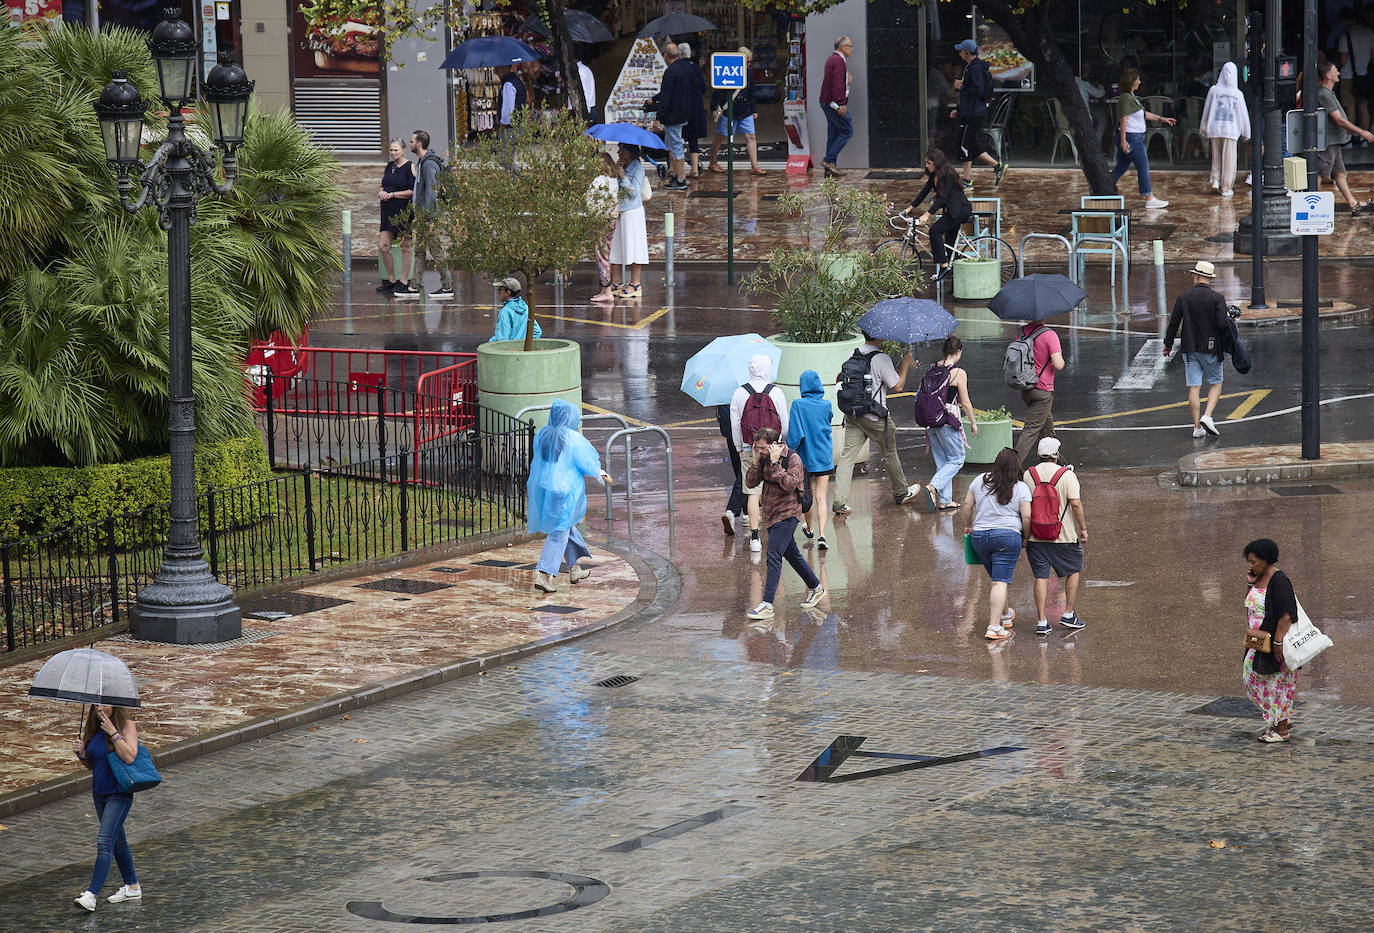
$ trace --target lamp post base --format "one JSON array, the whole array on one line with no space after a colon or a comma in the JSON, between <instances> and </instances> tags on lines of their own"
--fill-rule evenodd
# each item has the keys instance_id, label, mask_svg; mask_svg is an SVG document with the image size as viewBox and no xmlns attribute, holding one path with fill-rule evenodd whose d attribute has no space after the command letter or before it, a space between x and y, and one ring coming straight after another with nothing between
<instances>
[{"instance_id":1,"label":"lamp post base","mask_svg":"<svg viewBox=\"0 0 1374 933\"><path fill-rule=\"evenodd\" d=\"M180 644L218 643L240 637L242 633L241 611L234 602L231 589L215 580L202 560L200 568L171 568L165 564L151 585L142 590L130 612L130 633L138 640Z\"/></svg>"}]
</instances>

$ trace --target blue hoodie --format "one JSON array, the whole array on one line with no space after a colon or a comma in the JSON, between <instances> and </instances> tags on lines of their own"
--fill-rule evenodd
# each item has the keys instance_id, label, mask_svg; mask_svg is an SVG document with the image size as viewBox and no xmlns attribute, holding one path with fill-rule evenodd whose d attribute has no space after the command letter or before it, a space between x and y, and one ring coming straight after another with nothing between
<instances>
[{"instance_id":1,"label":"blue hoodie","mask_svg":"<svg viewBox=\"0 0 1374 933\"><path fill-rule=\"evenodd\" d=\"M513 296L501 307L495 332L488 342L524 339L529 315L528 306L521 296ZM536 319L533 329L533 337L538 340L543 334Z\"/></svg>"},{"instance_id":2,"label":"blue hoodie","mask_svg":"<svg viewBox=\"0 0 1374 933\"><path fill-rule=\"evenodd\" d=\"M833 438L831 425L833 414L831 403L824 398L824 392L818 373L807 369L800 377L801 397L792 402L789 411L788 443L799 455L807 473L824 473L834 468Z\"/></svg>"}]
</instances>

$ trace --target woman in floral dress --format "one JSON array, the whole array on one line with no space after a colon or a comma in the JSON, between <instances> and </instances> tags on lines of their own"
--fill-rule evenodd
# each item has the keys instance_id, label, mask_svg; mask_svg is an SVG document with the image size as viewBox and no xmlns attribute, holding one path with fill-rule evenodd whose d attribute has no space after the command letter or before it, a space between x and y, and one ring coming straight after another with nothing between
<instances>
[{"instance_id":1,"label":"woman in floral dress","mask_svg":"<svg viewBox=\"0 0 1374 933\"><path fill-rule=\"evenodd\" d=\"M1260 710L1266 722L1266 729L1257 736L1262 743L1277 743L1288 741L1296 686L1296 673L1284 666L1282 652L1283 640L1298 614L1297 600L1291 583L1285 574L1276 567L1279 554L1277 543L1269 539L1260 539L1247 544L1243 552L1248 565L1247 578L1250 588L1245 599L1249 628L1269 633L1273 647L1269 652L1247 647L1243 668L1243 679L1248 696Z\"/></svg>"}]
</instances>

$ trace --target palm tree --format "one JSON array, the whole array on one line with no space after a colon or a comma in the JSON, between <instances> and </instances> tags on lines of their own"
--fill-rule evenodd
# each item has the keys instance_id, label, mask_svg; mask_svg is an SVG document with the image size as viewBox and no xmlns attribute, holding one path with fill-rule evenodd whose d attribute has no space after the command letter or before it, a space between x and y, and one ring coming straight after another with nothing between
<instances>
[{"instance_id":1,"label":"palm tree","mask_svg":"<svg viewBox=\"0 0 1374 933\"><path fill-rule=\"evenodd\" d=\"M94 35L80 27L30 33L0 27L0 235L5 245L0 248L0 465L87 465L166 451L168 348L166 238L151 210L128 216L119 206L113 173L106 166L92 103L113 69L124 69L146 99L155 100L155 79L142 34L117 27ZM192 233L193 345L198 436L205 442L254 432L240 362L250 338L277 330L294 334L329 301L328 277L340 267L331 232L341 194L333 180L337 165L284 114L252 116L240 154L240 173L231 196L203 199ZM150 115L149 130L160 140L162 120Z\"/></svg>"}]
</instances>

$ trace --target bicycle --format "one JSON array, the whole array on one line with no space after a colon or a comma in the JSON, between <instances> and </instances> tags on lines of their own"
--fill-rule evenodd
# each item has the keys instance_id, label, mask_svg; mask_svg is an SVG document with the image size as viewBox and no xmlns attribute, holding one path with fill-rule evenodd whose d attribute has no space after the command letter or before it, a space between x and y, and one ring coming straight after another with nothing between
<instances>
[{"instance_id":1,"label":"bicycle","mask_svg":"<svg viewBox=\"0 0 1374 933\"><path fill-rule=\"evenodd\" d=\"M1003 286L1016 276L1016 250L1005 240L992 234L982 234L971 237L960 227L955 242L947 248L949 262L961 259L987 260L997 258L1000 262L1000 281ZM893 250L901 259L914 258L920 271L932 276L936 270L933 256L917 233L921 228L915 217L899 214L887 218L893 229L904 230L902 237L885 239L871 250L874 255Z\"/></svg>"}]
</instances>

